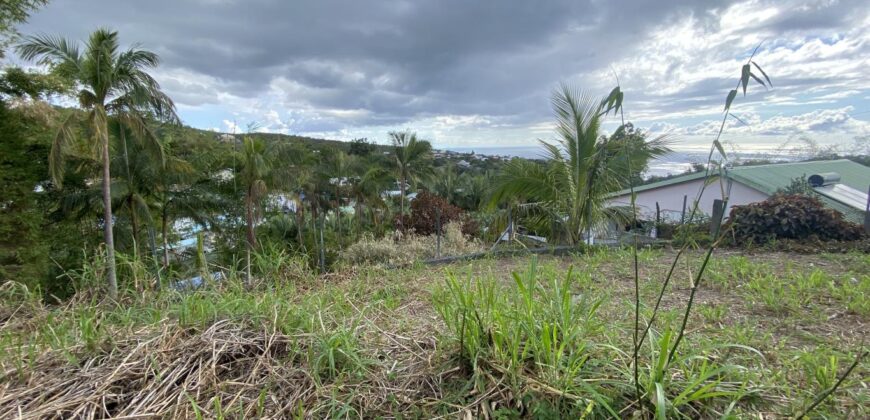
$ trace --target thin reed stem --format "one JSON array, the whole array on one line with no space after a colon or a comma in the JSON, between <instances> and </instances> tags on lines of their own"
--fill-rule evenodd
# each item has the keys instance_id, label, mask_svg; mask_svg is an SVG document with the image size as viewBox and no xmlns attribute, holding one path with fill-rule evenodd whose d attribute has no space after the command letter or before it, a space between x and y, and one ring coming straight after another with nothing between
<instances>
[{"instance_id":1,"label":"thin reed stem","mask_svg":"<svg viewBox=\"0 0 870 420\"><path fill-rule=\"evenodd\" d=\"M693 282L689 298L678 335L669 353L666 365L670 365L676 353L676 351L683 338L696 294L702 278L713 252L718 244L718 239L710 245L701 266ZM716 223L722 222L714 220L713 222Z\"/></svg>"}]
</instances>

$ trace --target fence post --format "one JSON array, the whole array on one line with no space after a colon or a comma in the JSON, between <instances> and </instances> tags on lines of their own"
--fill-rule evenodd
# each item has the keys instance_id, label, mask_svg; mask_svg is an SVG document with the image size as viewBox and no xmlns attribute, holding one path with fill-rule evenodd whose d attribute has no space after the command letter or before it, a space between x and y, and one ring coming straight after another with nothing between
<instances>
[{"instance_id":1,"label":"fence post","mask_svg":"<svg viewBox=\"0 0 870 420\"><path fill-rule=\"evenodd\" d=\"M657 225L661 223L660 212L660 207L659 202L656 201L655 206L656 204L656 223Z\"/></svg>"},{"instance_id":2,"label":"fence post","mask_svg":"<svg viewBox=\"0 0 870 420\"><path fill-rule=\"evenodd\" d=\"M684 195L683 200L681 216L681 225L685 223L685 219L687 202L687 195Z\"/></svg>"},{"instance_id":3,"label":"fence post","mask_svg":"<svg viewBox=\"0 0 870 420\"><path fill-rule=\"evenodd\" d=\"M441 239L441 211L440 207L435 207L436 215L436 258L440 258L441 254L440 255Z\"/></svg>"},{"instance_id":4,"label":"fence post","mask_svg":"<svg viewBox=\"0 0 870 420\"><path fill-rule=\"evenodd\" d=\"M715 199L713 205L713 210L711 219L710 234L714 241L719 232L724 215L725 205L725 201L719 199Z\"/></svg>"},{"instance_id":5,"label":"fence post","mask_svg":"<svg viewBox=\"0 0 870 420\"><path fill-rule=\"evenodd\" d=\"M508 241L513 241L514 237L513 225L512 216L512 208L509 204L508 207L508 226L507 230L508 236Z\"/></svg>"}]
</instances>

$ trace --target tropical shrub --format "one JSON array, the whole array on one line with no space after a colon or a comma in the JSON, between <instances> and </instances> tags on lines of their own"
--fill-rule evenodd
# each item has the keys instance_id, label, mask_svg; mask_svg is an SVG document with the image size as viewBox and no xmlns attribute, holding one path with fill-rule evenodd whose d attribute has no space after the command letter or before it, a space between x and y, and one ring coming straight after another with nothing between
<instances>
[{"instance_id":1,"label":"tropical shrub","mask_svg":"<svg viewBox=\"0 0 870 420\"><path fill-rule=\"evenodd\" d=\"M856 240L861 238L863 234L860 226L845 220L840 212L826 207L818 198L801 195L778 195L773 196L762 202L733 207L730 214L731 238L737 243L765 243L775 239L803 239L816 238L822 240Z\"/></svg>"},{"instance_id":2,"label":"tropical shrub","mask_svg":"<svg viewBox=\"0 0 870 420\"><path fill-rule=\"evenodd\" d=\"M554 92L551 100L556 119L556 143L541 142L545 162L541 163L522 159L511 159L492 180L489 208L518 202L523 204L517 206L524 226L538 233L552 238L563 237L571 246L580 243L585 233L614 219L624 220L624 210L606 206L608 196L629 184L634 172L646 166L650 159L669 153L666 138L660 137L647 141L644 135L623 123L611 139L602 135L601 125L608 114L621 106L622 100L619 92L601 100L564 85Z\"/></svg>"},{"instance_id":3,"label":"tropical shrub","mask_svg":"<svg viewBox=\"0 0 870 420\"><path fill-rule=\"evenodd\" d=\"M410 205L411 215L398 215L396 227L402 227L406 230L413 229L415 233L422 235L430 235L436 233L438 224L438 213L440 210L440 224L443 233L447 224L451 222L459 222L462 226L462 232L467 235L473 234L477 229L476 224L468 218L462 209L449 203L447 200L428 191L421 191Z\"/></svg>"}]
</instances>

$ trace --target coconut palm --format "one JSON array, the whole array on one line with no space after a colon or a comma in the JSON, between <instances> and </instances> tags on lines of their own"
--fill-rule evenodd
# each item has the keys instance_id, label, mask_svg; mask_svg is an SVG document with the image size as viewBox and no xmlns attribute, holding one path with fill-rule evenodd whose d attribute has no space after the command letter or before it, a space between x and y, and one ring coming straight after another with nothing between
<instances>
[{"instance_id":1,"label":"coconut palm","mask_svg":"<svg viewBox=\"0 0 870 420\"><path fill-rule=\"evenodd\" d=\"M637 147L625 147L617 142L608 142L606 137L601 135L601 124L604 117L606 104L564 85L553 93L552 102L557 122L557 142L553 144L541 141L547 162L542 164L526 160L515 159L506 164L502 171L494 177L489 204L493 206L511 200L526 201L518 206L527 215L527 222L540 231L551 230L551 235L555 235L553 228L560 230L570 244L577 244L581 236L614 214L604 207L607 194L620 189L624 183L623 178L629 176L628 167L643 167L650 158L661 156L669 151L663 138L657 138Z\"/></svg>"},{"instance_id":2,"label":"coconut palm","mask_svg":"<svg viewBox=\"0 0 870 420\"><path fill-rule=\"evenodd\" d=\"M431 159L431 145L428 141L418 140L416 134L408 131L389 133L394 149L397 176L400 188L400 216L405 213L405 195L407 186L411 183L415 184L430 177L432 173Z\"/></svg>"},{"instance_id":3,"label":"coconut palm","mask_svg":"<svg viewBox=\"0 0 870 420\"><path fill-rule=\"evenodd\" d=\"M87 120L91 135L89 139L92 150L100 152L102 164L104 241L106 245L108 264L107 271L108 293L110 298L117 299L117 284L114 254L113 221L111 203L111 181L109 135L109 116L123 117L135 131L142 133L146 131L144 115L171 120L177 120L174 104L169 97L162 92L158 83L147 71L159 65L159 57L152 52L133 47L125 51L120 50L117 32L106 29L98 29L90 35L83 52L75 43L62 38L44 35L27 37L17 48L17 52L23 59L36 61L51 68L54 73L70 82L77 87L76 97L81 107L87 111ZM73 112L62 124L54 140L49 158L50 172L55 183L61 188L63 176L63 159L66 148L76 140L73 128L81 114Z\"/></svg>"}]
</instances>

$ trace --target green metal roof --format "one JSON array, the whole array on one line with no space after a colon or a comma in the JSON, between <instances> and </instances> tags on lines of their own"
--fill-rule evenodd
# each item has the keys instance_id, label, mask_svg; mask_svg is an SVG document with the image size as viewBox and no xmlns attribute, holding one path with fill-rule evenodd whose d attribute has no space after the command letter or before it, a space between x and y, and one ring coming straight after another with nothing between
<instances>
[{"instance_id":1,"label":"green metal roof","mask_svg":"<svg viewBox=\"0 0 870 420\"><path fill-rule=\"evenodd\" d=\"M704 178L706 174L703 172L698 172L674 177L660 181L655 182L634 187L635 193L682 183ZM614 197L631 194L629 189L624 189L613 193L612 192L611 197Z\"/></svg>"},{"instance_id":2,"label":"green metal roof","mask_svg":"<svg viewBox=\"0 0 870 420\"><path fill-rule=\"evenodd\" d=\"M816 173L835 172L841 176L840 183L861 191L866 191L870 185L870 168L855 162L845 159L838 160L816 161L749 166L740 166L730 169L729 177L744 184L769 195L775 193L778 189L787 187L793 179L803 176L808 177Z\"/></svg>"},{"instance_id":3,"label":"green metal roof","mask_svg":"<svg viewBox=\"0 0 870 420\"><path fill-rule=\"evenodd\" d=\"M728 177L767 194L774 194L778 189L788 186L792 179L803 176L808 177L816 173L835 172L841 176L840 183L863 192L867 191L870 186L870 168L855 162L845 159L840 160L818 161L740 167L732 168ZM817 195L820 200L830 207L842 213L846 219L854 223L863 223L865 212L826 196Z\"/></svg>"},{"instance_id":4,"label":"green metal roof","mask_svg":"<svg viewBox=\"0 0 870 420\"><path fill-rule=\"evenodd\" d=\"M870 167L845 159L838 160L815 161L732 167L727 173L728 178L750 187L768 195L774 194L778 189L788 187L794 178L807 177L817 173L836 172L841 176L840 183L863 192L867 191L870 186ZM639 192L692 181L704 178L705 174L701 172L676 177L665 180L639 186L634 188L635 192ZM820 194L820 199L832 208L842 212L847 219L856 223L863 223L864 212ZM629 190L625 189L612 194L611 198L629 194Z\"/></svg>"}]
</instances>

